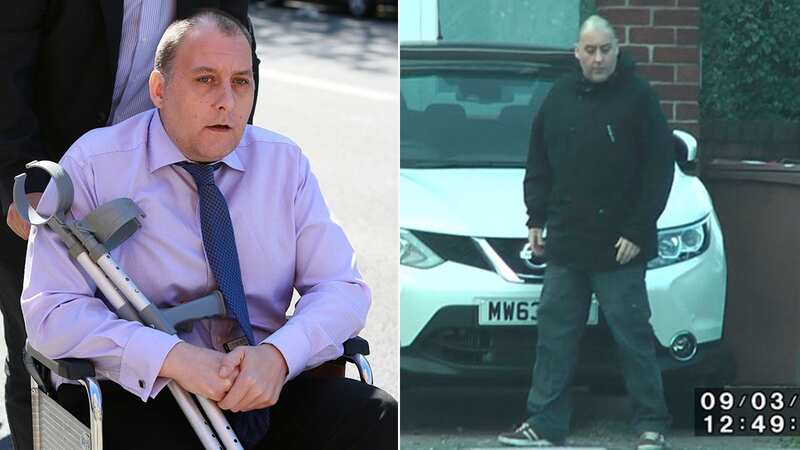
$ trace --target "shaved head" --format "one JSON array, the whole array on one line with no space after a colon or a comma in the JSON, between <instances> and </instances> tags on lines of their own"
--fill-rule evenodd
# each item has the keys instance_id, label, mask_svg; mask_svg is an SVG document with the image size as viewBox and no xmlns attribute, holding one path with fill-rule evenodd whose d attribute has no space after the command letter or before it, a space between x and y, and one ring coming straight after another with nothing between
<instances>
[{"instance_id":1,"label":"shaved head","mask_svg":"<svg viewBox=\"0 0 800 450\"><path fill-rule=\"evenodd\" d=\"M610 23L603 17L596 15L592 15L584 21L579 30L578 40L579 42L584 33L591 31L601 31L609 34L615 44L619 43L614 30Z\"/></svg>"}]
</instances>

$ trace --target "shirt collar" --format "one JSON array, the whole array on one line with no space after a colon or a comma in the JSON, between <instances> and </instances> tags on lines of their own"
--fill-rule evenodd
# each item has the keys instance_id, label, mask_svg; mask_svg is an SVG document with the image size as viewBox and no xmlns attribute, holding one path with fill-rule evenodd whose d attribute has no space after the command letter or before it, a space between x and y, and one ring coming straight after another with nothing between
<instances>
[{"instance_id":1,"label":"shirt collar","mask_svg":"<svg viewBox=\"0 0 800 450\"><path fill-rule=\"evenodd\" d=\"M147 158L148 170L152 173L162 167L168 166L183 161L187 161L187 159L170 138L166 132L160 118L159 110L156 108L150 122L148 132ZM222 162L230 168L240 171L245 171L244 166L238 156L237 151L241 143L236 148L223 158Z\"/></svg>"}]
</instances>

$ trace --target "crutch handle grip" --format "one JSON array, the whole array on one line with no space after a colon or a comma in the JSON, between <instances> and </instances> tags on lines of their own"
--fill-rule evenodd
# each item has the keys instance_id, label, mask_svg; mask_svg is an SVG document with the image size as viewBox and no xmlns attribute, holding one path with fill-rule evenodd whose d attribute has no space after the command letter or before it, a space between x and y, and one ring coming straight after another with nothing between
<instances>
[{"instance_id":1,"label":"crutch handle grip","mask_svg":"<svg viewBox=\"0 0 800 450\"><path fill-rule=\"evenodd\" d=\"M161 309L161 313L172 326L179 331L191 332L192 326L192 321L217 317L225 317L226 313L225 303L222 294L218 289L205 296L170 308Z\"/></svg>"}]
</instances>

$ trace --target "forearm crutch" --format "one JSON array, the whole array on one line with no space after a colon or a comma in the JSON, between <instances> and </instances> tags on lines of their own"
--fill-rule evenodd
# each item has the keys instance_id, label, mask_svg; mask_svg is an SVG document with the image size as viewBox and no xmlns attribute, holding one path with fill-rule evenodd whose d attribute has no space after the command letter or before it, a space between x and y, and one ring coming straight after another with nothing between
<instances>
[{"instance_id":1,"label":"forearm crutch","mask_svg":"<svg viewBox=\"0 0 800 450\"><path fill-rule=\"evenodd\" d=\"M114 200L99 207L82 220L66 223L65 215L72 204L74 193L70 177L59 164L49 161L32 161L25 168L43 170L49 174L57 190L57 205L50 217L44 218L28 203L25 190L26 173L15 176L14 199L16 208L22 218L35 226L46 225L60 237L70 254L89 275L114 309L116 314L121 318L142 323L169 334L175 334L191 320L225 315L225 306L221 294L217 291L203 298L168 309L161 310L151 303L137 287L131 279L112 258L109 252L130 237L140 227L139 218L145 216L132 200L124 198ZM167 386L205 448L209 450L216 449L238 450L243 448L225 417L214 402L201 396L194 395L217 434L209 428L207 422L189 393L171 379Z\"/></svg>"}]
</instances>

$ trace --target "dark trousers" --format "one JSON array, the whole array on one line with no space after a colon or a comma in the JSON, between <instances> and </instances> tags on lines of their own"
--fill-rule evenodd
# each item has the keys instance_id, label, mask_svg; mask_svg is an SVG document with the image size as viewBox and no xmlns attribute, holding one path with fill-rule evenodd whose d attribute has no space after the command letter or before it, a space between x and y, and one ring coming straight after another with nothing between
<instances>
[{"instance_id":1,"label":"dark trousers","mask_svg":"<svg viewBox=\"0 0 800 450\"><path fill-rule=\"evenodd\" d=\"M10 429L12 441L16 450L32 450L31 406L30 393L30 378L23 364L22 356L26 335L20 304L20 299L23 279L26 242L13 234L3 222L0 226L0 312L2 312L5 342L8 350L8 356L5 362L6 381L5 386L5 403Z\"/></svg>"},{"instance_id":2,"label":"dark trousers","mask_svg":"<svg viewBox=\"0 0 800 450\"><path fill-rule=\"evenodd\" d=\"M592 291L596 294L598 301L621 354L626 388L633 401L634 412L633 425L637 433L648 431L664 432L670 427L671 419L665 404L660 368L656 360L652 328L649 322L650 312L645 283L645 265L624 266L613 271L591 272L550 264L546 270L538 312L538 332L537 353L527 405L530 416L528 422L544 437L559 442L564 440L568 434L571 412L571 403L568 392L577 361L580 341L587 321Z\"/></svg>"},{"instance_id":3,"label":"dark trousers","mask_svg":"<svg viewBox=\"0 0 800 450\"><path fill-rule=\"evenodd\" d=\"M370 450L396 449L398 444L398 425L397 402L384 391L352 379L340 378L314 378L302 376L285 384L278 402L271 410L271 426L265 438L256 448L263 450L291 449ZM157 397L145 403L112 382L104 380L101 384L103 396L103 438L105 447L115 449L196 449L203 448L167 388L163 389ZM59 402L88 425L88 405L83 387L63 384L58 391Z\"/></svg>"}]
</instances>

